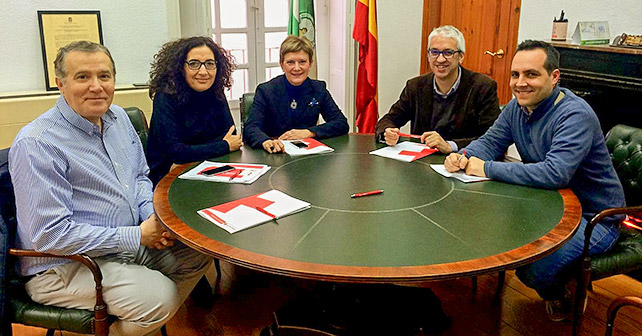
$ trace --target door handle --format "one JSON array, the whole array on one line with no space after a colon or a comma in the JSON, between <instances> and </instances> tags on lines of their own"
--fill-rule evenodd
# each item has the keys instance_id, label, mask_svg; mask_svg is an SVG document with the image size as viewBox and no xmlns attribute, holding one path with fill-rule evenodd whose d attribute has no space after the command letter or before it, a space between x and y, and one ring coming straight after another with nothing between
<instances>
[{"instance_id":1,"label":"door handle","mask_svg":"<svg viewBox=\"0 0 642 336\"><path fill-rule=\"evenodd\" d=\"M498 49L496 52L486 51L483 53L486 54L491 55L493 57L503 58L505 54L505 53L503 49Z\"/></svg>"}]
</instances>

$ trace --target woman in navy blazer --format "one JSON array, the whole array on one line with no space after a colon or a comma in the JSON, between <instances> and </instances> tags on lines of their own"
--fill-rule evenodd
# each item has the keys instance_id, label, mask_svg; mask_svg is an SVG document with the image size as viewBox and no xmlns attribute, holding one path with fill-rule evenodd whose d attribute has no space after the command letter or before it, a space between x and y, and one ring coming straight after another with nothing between
<instances>
[{"instance_id":1,"label":"woman in navy blazer","mask_svg":"<svg viewBox=\"0 0 642 336\"><path fill-rule=\"evenodd\" d=\"M313 137L318 138L326 138L346 134L349 129L347 120L334 101L326 88L325 82L308 78L309 72L312 64L313 46L306 38L289 35L280 46L280 65L284 73L257 87L253 104L243 132L244 142L254 148L263 148L270 153L284 152L284 146L280 140L293 140ZM325 124L317 125L320 114L325 119Z\"/></svg>"}]
</instances>

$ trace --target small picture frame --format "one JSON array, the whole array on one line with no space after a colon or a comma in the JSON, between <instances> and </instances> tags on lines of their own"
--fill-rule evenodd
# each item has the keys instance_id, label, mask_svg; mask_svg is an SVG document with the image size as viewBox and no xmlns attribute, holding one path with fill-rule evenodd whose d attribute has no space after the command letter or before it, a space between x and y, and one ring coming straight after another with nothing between
<instances>
[{"instance_id":1,"label":"small picture frame","mask_svg":"<svg viewBox=\"0 0 642 336\"><path fill-rule=\"evenodd\" d=\"M103 40L100 13L99 11L38 11L38 18L42 50L45 79L45 87L47 91L53 91L58 90L55 80L54 62L59 49L73 41L84 40L103 44Z\"/></svg>"}]
</instances>

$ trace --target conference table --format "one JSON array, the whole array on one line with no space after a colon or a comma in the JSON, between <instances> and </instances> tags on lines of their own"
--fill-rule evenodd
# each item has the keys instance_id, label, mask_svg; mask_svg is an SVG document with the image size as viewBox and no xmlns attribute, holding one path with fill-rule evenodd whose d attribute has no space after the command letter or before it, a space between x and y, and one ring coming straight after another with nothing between
<instances>
[{"instance_id":1,"label":"conference table","mask_svg":"<svg viewBox=\"0 0 642 336\"><path fill-rule=\"evenodd\" d=\"M234 162L267 164L272 168L251 185L177 179L178 175L191 168L194 164L179 165L163 178L154 192L154 206L159 219L179 240L197 250L228 262L252 269L286 276L346 283L393 283L427 281L474 276L518 267L548 255L565 243L577 230L581 215L581 208L575 195L569 189L545 190L493 181L466 183L437 174L429 165L434 163L443 165L444 155L436 153L409 163L369 154L372 150L386 146L374 141L373 135L350 135L320 140L335 150L331 153L292 157L286 154L272 154L244 146L241 150L210 160L217 162ZM275 189L312 204L309 209L246 230L231 234L198 215L197 210L271 190ZM382 189L382 194L351 199L351 194Z\"/></svg>"}]
</instances>

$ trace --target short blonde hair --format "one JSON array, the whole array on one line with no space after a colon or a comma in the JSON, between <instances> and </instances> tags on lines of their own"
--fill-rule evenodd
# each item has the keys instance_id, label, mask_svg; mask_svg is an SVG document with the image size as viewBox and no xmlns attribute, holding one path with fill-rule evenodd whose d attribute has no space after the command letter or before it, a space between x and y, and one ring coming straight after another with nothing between
<instances>
[{"instance_id":1,"label":"short blonde hair","mask_svg":"<svg viewBox=\"0 0 642 336\"><path fill-rule=\"evenodd\" d=\"M286 54L292 52L296 52L303 51L307 53L311 62L314 54L314 49L312 43L306 38L293 35L289 35L282 43L280 47L280 63L283 63Z\"/></svg>"}]
</instances>

